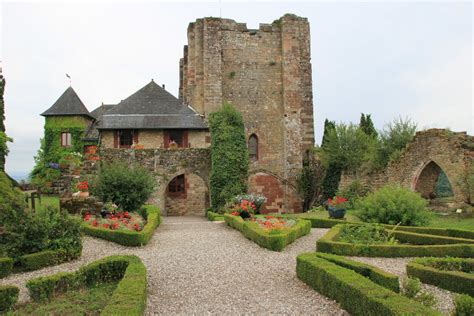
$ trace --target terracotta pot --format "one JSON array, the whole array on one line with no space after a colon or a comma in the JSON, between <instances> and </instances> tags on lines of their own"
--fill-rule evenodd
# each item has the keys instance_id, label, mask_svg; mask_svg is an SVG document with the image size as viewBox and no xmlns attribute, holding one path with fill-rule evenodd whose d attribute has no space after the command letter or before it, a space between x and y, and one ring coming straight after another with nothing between
<instances>
[{"instance_id":1,"label":"terracotta pot","mask_svg":"<svg viewBox=\"0 0 474 316\"><path fill-rule=\"evenodd\" d=\"M74 169L73 171L73 175L80 175L81 173L81 169Z\"/></svg>"},{"instance_id":2,"label":"terracotta pot","mask_svg":"<svg viewBox=\"0 0 474 316\"><path fill-rule=\"evenodd\" d=\"M80 192L79 196L82 197L87 198L85 197L89 197L89 192Z\"/></svg>"}]
</instances>

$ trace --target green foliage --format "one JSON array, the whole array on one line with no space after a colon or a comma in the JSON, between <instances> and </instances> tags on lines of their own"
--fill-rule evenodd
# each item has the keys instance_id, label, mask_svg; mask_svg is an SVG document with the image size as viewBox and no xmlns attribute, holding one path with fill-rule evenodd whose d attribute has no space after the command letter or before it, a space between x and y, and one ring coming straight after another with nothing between
<instances>
[{"instance_id":1,"label":"green foliage","mask_svg":"<svg viewBox=\"0 0 474 316\"><path fill-rule=\"evenodd\" d=\"M474 259L454 258L418 258L411 261L407 266L407 276L419 278L424 283L431 284L444 289L460 293L464 293L470 295L474 295Z\"/></svg>"},{"instance_id":2,"label":"green foliage","mask_svg":"<svg viewBox=\"0 0 474 316\"><path fill-rule=\"evenodd\" d=\"M26 205L24 198L24 194L17 188L13 187L10 180L3 171L0 171L0 221L4 226L10 222L15 222L17 218L22 216ZM1 254L1 249L2 237L0 234L0 256Z\"/></svg>"},{"instance_id":3,"label":"green foliage","mask_svg":"<svg viewBox=\"0 0 474 316\"><path fill-rule=\"evenodd\" d=\"M0 73L0 170L5 170L5 160L8 153L8 149L7 144L8 141L12 142L12 139L8 137L5 133L5 123L4 125L5 118L4 95L5 81L4 77Z\"/></svg>"},{"instance_id":4,"label":"green foliage","mask_svg":"<svg viewBox=\"0 0 474 316\"><path fill-rule=\"evenodd\" d=\"M154 189L154 180L150 173L144 168L139 165L130 165L120 162L105 163L102 166L95 184L91 189L92 194L98 197L104 202L112 202L127 211L134 211L140 208L150 197Z\"/></svg>"},{"instance_id":5,"label":"green foliage","mask_svg":"<svg viewBox=\"0 0 474 316\"><path fill-rule=\"evenodd\" d=\"M296 180L297 186L297 191L303 200L303 211L306 211L310 209L318 198L321 199L322 191L323 188L322 185L325 175L325 170L320 159L316 155L315 151L309 151L305 157L303 161L303 167L301 171L298 175Z\"/></svg>"},{"instance_id":6,"label":"green foliage","mask_svg":"<svg viewBox=\"0 0 474 316\"><path fill-rule=\"evenodd\" d=\"M253 241L262 247L275 251L281 251L289 244L300 237L308 234L311 230L311 226L310 222L302 219L298 219L296 224L287 230L275 233L270 233L259 227L256 223L245 221L239 216L233 216L229 214L224 214L224 219L226 224L238 230L247 238Z\"/></svg>"},{"instance_id":7,"label":"green foliage","mask_svg":"<svg viewBox=\"0 0 474 316\"><path fill-rule=\"evenodd\" d=\"M324 259L334 263L340 266L354 271L361 275L370 279L371 281L380 285L395 292L399 292L399 280L398 276L384 271L373 266L363 263L356 261L351 260L344 257L325 253L317 252L316 256Z\"/></svg>"},{"instance_id":8,"label":"green foliage","mask_svg":"<svg viewBox=\"0 0 474 316\"><path fill-rule=\"evenodd\" d=\"M420 304L378 284L350 269L345 268L320 257L315 253L307 253L298 255L296 271L298 278L323 295L335 300L346 310L353 315L438 315L440 314Z\"/></svg>"},{"instance_id":9,"label":"green foliage","mask_svg":"<svg viewBox=\"0 0 474 316\"><path fill-rule=\"evenodd\" d=\"M363 221L376 223L391 224L399 224L407 226L421 226L429 223L429 217L427 207L427 201L417 193L399 186L387 185L357 201L356 206L358 210L358 215Z\"/></svg>"},{"instance_id":10,"label":"green foliage","mask_svg":"<svg viewBox=\"0 0 474 316\"><path fill-rule=\"evenodd\" d=\"M221 110L210 114L209 120L211 136L211 173L210 177L211 195L211 204L214 210L218 210L222 208L228 200L235 196L246 192L247 188L249 157L243 121L241 114L230 104L225 103Z\"/></svg>"},{"instance_id":11,"label":"green foliage","mask_svg":"<svg viewBox=\"0 0 474 316\"><path fill-rule=\"evenodd\" d=\"M14 304L17 302L19 294L19 288L18 288L14 286L7 285L3 286L0 286L0 313L3 313L8 311L13 308Z\"/></svg>"},{"instance_id":12,"label":"green foliage","mask_svg":"<svg viewBox=\"0 0 474 316\"><path fill-rule=\"evenodd\" d=\"M359 126L362 131L367 135L375 138L379 135L378 134L374 126L373 122L371 118L371 114L367 114L361 113L361 116Z\"/></svg>"},{"instance_id":13,"label":"green foliage","mask_svg":"<svg viewBox=\"0 0 474 316\"><path fill-rule=\"evenodd\" d=\"M58 294L66 291L70 289L87 286L94 286L101 283L120 280L107 305L103 310L102 315L143 315L146 305L147 289L146 268L137 256L110 256L92 263L83 267L74 273L60 273L52 276L42 277L28 281L26 285L33 300L38 301L48 300Z\"/></svg>"},{"instance_id":14,"label":"green foliage","mask_svg":"<svg viewBox=\"0 0 474 316\"><path fill-rule=\"evenodd\" d=\"M210 211L208 212L207 213L207 217L209 221L224 221L224 217L223 214L216 213L211 211Z\"/></svg>"},{"instance_id":15,"label":"green foliage","mask_svg":"<svg viewBox=\"0 0 474 316\"><path fill-rule=\"evenodd\" d=\"M161 223L160 211L158 207L150 205L145 205L142 214L146 220L148 221L141 232L126 230L112 230L100 227L93 227L86 223L81 224L81 231L85 234L99 238L115 242L125 246L142 246L147 244L152 237L155 230Z\"/></svg>"},{"instance_id":16,"label":"green foliage","mask_svg":"<svg viewBox=\"0 0 474 316\"><path fill-rule=\"evenodd\" d=\"M453 193L451 185L449 180L446 174L442 169L441 171L435 185L435 193L436 197L441 198L448 197L452 197Z\"/></svg>"},{"instance_id":17,"label":"green foliage","mask_svg":"<svg viewBox=\"0 0 474 316\"><path fill-rule=\"evenodd\" d=\"M31 254L47 250L61 250L61 255L62 259L76 258L81 253L82 247L82 242L80 237L79 224L74 220L65 212L61 212L51 208L47 208L41 213L25 212L13 221L9 221L5 227L5 236L0 242L0 248L3 252L16 259L26 254Z\"/></svg>"},{"instance_id":18,"label":"green foliage","mask_svg":"<svg viewBox=\"0 0 474 316\"><path fill-rule=\"evenodd\" d=\"M474 297L468 296L470 295L457 295L454 300L455 308L455 309L452 315L455 316L470 316L474 315Z\"/></svg>"},{"instance_id":19,"label":"green foliage","mask_svg":"<svg viewBox=\"0 0 474 316\"><path fill-rule=\"evenodd\" d=\"M457 182L462 191L465 195L467 197L468 203L473 204L474 204L474 160L470 160L467 166L466 172L458 179L457 178Z\"/></svg>"},{"instance_id":20,"label":"green foliage","mask_svg":"<svg viewBox=\"0 0 474 316\"><path fill-rule=\"evenodd\" d=\"M403 278L402 281L402 285L401 294L411 299L415 300L428 307L432 307L436 305L436 300L433 294L422 290L421 283L419 279L415 278Z\"/></svg>"},{"instance_id":21,"label":"green foliage","mask_svg":"<svg viewBox=\"0 0 474 316\"><path fill-rule=\"evenodd\" d=\"M370 191L369 187L365 185L359 180L354 180L346 189L338 191L336 195L348 199L349 207L352 210L355 206L355 202L361 198L366 196L369 192Z\"/></svg>"},{"instance_id":22,"label":"green foliage","mask_svg":"<svg viewBox=\"0 0 474 316\"><path fill-rule=\"evenodd\" d=\"M386 229L383 225L377 224L346 225L348 224L342 226L341 233L340 231L339 241L344 242L350 243L371 244L397 244L396 240Z\"/></svg>"},{"instance_id":23,"label":"green foliage","mask_svg":"<svg viewBox=\"0 0 474 316\"><path fill-rule=\"evenodd\" d=\"M13 266L13 259L8 257L0 257L0 278L6 277L7 276L11 273Z\"/></svg>"},{"instance_id":24,"label":"green foliage","mask_svg":"<svg viewBox=\"0 0 474 316\"><path fill-rule=\"evenodd\" d=\"M328 161L326 157L325 150L327 147L329 138L329 134L334 132L336 127L335 122L325 119L324 130L321 146L320 156L323 158L323 163L325 167L326 171L322 184L322 196L321 200L327 200L327 198L335 196L338 189L340 179L342 170L338 163L334 161Z\"/></svg>"}]
</instances>

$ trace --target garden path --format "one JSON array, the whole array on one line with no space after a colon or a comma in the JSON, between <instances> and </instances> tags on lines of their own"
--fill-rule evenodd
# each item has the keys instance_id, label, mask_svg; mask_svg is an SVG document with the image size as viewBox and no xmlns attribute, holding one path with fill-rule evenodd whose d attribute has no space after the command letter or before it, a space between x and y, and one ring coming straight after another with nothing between
<instances>
[{"instance_id":1,"label":"garden path","mask_svg":"<svg viewBox=\"0 0 474 316\"><path fill-rule=\"evenodd\" d=\"M260 247L253 242L246 239L237 231L220 222L209 222L203 217L165 217L163 222L148 245L140 248L133 248L121 246L114 243L90 237L83 237L84 244L83 255L75 261L36 271L12 275L0 280L0 284L14 284L21 288L20 301L25 301L29 298L24 284L30 279L59 272L77 270L80 266L112 254L135 254L142 259L147 268L149 284L148 289L147 314L270 314L346 315L345 311L340 308L337 303L321 295L302 282L298 280L295 273L296 257L299 253L314 251L315 241L325 233L327 229L312 229L312 233L297 240L282 252L273 252Z\"/></svg>"}]
</instances>

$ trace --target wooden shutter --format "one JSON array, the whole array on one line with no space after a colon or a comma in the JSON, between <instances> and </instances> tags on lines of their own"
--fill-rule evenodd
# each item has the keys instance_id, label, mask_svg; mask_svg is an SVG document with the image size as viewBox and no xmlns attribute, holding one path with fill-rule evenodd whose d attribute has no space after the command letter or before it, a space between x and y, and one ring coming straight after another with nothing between
<instances>
[{"instance_id":1,"label":"wooden shutter","mask_svg":"<svg viewBox=\"0 0 474 316\"><path fill-rule=\"evenodd\" d=\"M164 146L165 148L169 148L169 135L168 131L164 131Z\"/></svg>"},{"instance_id":2,"label":"wooden shutter","mask_svg":"<svg viewBox=\"0 0 474 316\"><path fill-rule=\"evenodd\" d=\"M183 132L183 148L187 148L188 146L188 131L186 130L184 131Z\"/></svg>"},{"instance_id":3,"label":"wooden shutter","mask_svg":"<svg viewBox=\"0 0 474 316\"><path fill-rule=\"evenodd\" d=\"M114 130L114 148L118 148L119 146L119 132L118 130Z\"/></svg>"},{"instance_id":4,"label":"wooden shutter","mask_svg":"<svg viewBox=\"0 0 474 316\"><path fill-rule=\"evenodd\" d=\"M138 130L134 130L133 135L133 141L136 145L137 144L139 143L139 132Z\"/></svg>"}]
</instances>

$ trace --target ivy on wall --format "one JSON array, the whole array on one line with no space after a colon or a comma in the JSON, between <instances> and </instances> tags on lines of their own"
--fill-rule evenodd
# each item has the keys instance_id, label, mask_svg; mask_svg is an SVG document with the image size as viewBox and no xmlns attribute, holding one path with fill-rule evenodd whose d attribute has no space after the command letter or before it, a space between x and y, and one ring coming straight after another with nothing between
<instances>
[{"instance_id":1,"label":"ivy on wall","mask_svg":"<svg viewBox=\"0 0 474 316\"><path fill-rule=\"evenodd\" d=\"M211 137L211 172L210 177L211 205L213 209L218 210L223 208L227 200L239 194L247 192L247 187L249 163L249 157L243 121L241 114L230 104L225 103L222 109L216 112L210 114L209 118Z\"/></svg>"}]
</instances>

